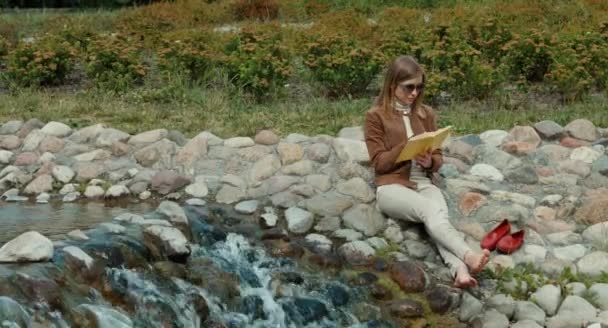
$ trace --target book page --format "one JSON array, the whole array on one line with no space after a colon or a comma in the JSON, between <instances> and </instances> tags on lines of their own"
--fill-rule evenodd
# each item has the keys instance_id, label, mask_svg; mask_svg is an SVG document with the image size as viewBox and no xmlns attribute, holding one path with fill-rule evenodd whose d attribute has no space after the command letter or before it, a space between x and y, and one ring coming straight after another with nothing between
<instances>
[{"instance_id":1,"label":"book page","mask_svg":"<svg viewBox=\"0 0 608 328\"><path fill-rule=\"evenodd\" d=\"M402 150L399 156L396 161L396 163L403 161L411 160L419 154L429 150L433 150L441 148L443 143L449 134L450 134L451 126L449 126L435 131L429 132L425 132L410 138Z\"/></svg>"}]
</instances>

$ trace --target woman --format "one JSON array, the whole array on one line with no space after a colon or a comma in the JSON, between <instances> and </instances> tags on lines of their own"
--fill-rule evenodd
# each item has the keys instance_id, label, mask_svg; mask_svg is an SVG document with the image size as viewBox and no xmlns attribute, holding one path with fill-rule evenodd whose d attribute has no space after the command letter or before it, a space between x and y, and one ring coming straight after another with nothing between
<instances>
[{"instance_id":1,"label":"woman","mask_svg":"<svg viewBox=\"0 0 608 328\"><path fill-rule=\"evenodd\" d=\"M414 160L397 163L395 161L409 138L426 131L433 131L437 129L435 114L430 107L422 104L425 76L423 70L412 57L402 56L393 61L387 69L382 90L374 105L366 114L365 127L365 139L371 161L375 170L377 191L377 204L380 210L391 218L424 223L426 230L437 245L440 255L449 267L454 279L454 286L462 288L475 286L477 282L469 273L481 271L489 259L489 251L475 252L466 243L462 234L455 229L448 220L447 204L439 188L434 185L436 175L443 162L441 150L419 154Z\"/></svg>"}]
</instances>

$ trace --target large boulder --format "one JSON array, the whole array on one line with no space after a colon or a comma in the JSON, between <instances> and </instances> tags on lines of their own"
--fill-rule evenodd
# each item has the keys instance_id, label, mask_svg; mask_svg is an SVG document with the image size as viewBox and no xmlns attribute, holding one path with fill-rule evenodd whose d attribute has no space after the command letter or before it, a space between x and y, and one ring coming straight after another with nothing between
<instances>
[{"instance_id":1,"label":"large boulder","mask_svg":"<svg viewBox=\"0 0 608 328\"><path fill-rule=\"evenodd\" d=\"M3 245L0 249L0 262L30 262L47 261L52 258L54 249L53 244L48 238L35 231L30 231L19 235L19 236Z\"/></svg>"}]
</instances>

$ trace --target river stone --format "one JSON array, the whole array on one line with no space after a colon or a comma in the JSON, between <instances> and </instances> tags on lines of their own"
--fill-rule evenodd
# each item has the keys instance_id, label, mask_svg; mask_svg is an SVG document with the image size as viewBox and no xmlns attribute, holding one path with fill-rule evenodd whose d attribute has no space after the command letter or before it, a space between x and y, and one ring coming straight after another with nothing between
<instances>
[{"instance_id":1,"label":"river stone","mask_svg":"<svg viewBox=\"0 0 608 328\"><path fill-rule=\"evenodd\" d=\"M0 135L0 148L8 150L12 150L17 148L22 145L21 144L21 138L20 140L17 136L11 135Z\"/></svg>"},{"instance_id":2,"label":"river stone","mask_svg":"<svg viewBox=\"0 0 608 328\"><path fill-rule=\"evenodd\" d=\"M544 323L546 315L544 311L537 305L531 302L527 301L517 301L515 305L514 320L519 321L528 319L529 320L533 320L542 325Z\"/></svg>"},{"instance_id":3,"label":"river stone","mask_svg":"<svg viewBox=\"0 0 608 328\"><path fill-rule=\"evenodd\" d=\"M258 185L261 181L266 179L272 176L281 168L281 164L279 159L276 155L268 154L258 161L254 163L253 167L249 170L248 180L252 186Z\"/></svg>"},{"instance_id":4,"label":"river stone","mask_svg":"<svg viewBox=\"0 0 608 328\"><path fill-rule=\"evenodd\" d=\"M123 314L112 308L100 305L82 304L77 306L75 310L76 322L79 327L111 328L132 328L133 324L127 315Z\"/></svg>"},{"instance_id":5,"label":"river stone","mask_svg":"<svg viewBox=\"0 0 608 328\"><path fill-rule=\"evenodd\" d=\"M327 144L321 143L316 143L309 146L306 150L307 158L313 161L321 163L327 163L331 153L331 148Z\"/></svg>"},{"instance_id":6,"label":"river stone","mask_svg":"<svg viewBox=\"0 0 608 328\"><path fill-rule=\"evenodd\" d=\"M477 176L491 180L496 181L503 181L504 177L502 173L493 166L486 164L480 163L474 165L470 170L471 175Z\"/></svg>"},{"instance_id":7,"label":"river stone","mask_svg":"<svg viewBox=\"0 0 608 328\"><path fill-rule=\"evenodd\" d=\"M371 187L360 177L354 177L349 180L338 183L336 187L337 191L341 193L346 195L351 196L356 199L366 203L370 202L375 199L375 194Z\"/></svg>"},{"instance_id":8,"label":"river stone","mask_svg":"<svg viewBox=\"0 0 608 328\"><path fill-rule=\"evenodd\" d=\"M39 194L43 192L48 192L53 190L53 179L51 175L47 174L42 174L36 178L27 185L23 191L24 194L28 195L35 194Z\"/></svg>"},{"instance_id":9,"label":"river stone","mask_svg":"<svg viewBox=\"0 0 608 328\"><path fill-rule=\"evenodd\" d=\"M259 205L259 201L255 200L248 200L246 201L242 201L235 205L235 208L236 212L243 214L254 214L257 209Z\"/></svg>"},{"instance_id":10,"label":"river stone","mask_svg":"<svg viewBox=\"0 0 608 328\"><path fill-rule=\"evenodd\" d=\"M156 212L165 216L171 223L176 224L181 224L188 225L188 219L183 208L176 203L171 201L162 201L156 210Z\"/></svg>"},{"instance_id":11,"label":"river stone","mask_svg":"<svg viewBox=\"0 0 608 328\"><path fill-rule=\"evenodd\" d=\"M143 229L144 239L144 243L156 258L161 259L166 257L172 261L181 263L185 262L190 254L190 247L186 238L178 228L153 225Z\"/></svg>"},{"instance_id":12,"label":"river stone","mask_svg":"<svg viewBox=\"0 0 608 328\"><path fill-rule=\"evenodd\" d=\"M264 211L266 212L261 215L262 225L267 228L270 228L275 227L278 221L278 217L272 207L264 207Z\"/></svg>"},{"instance_id":13,"label":"river stone","mask_svg":"<svg viewBox=\"0 0 608 328\"><path fill-rule=\"evenodd\" d=\"M111 153L105 150L101 149L97 149L92 151L81 154L74 156L75 161L89 162L97 160L105 160L110 158L111 157Z\"/></svg>"},{"instance_id":14,"label":"river stone","mask_svg":"<svg viewBox=\"0 0 608 328\"><path fill-rule=\"evenodd\" d=\"M129 190L126 186L122 185L112 185L105 193L105 197L117 198L119 197L131 195Z\"/></svg>"},{"instance_id":15,"label":"river stone","mask_svg":"<svg viewBox=\"0 0 608 328\"><path fill-rule=\"evenodd\" d=\"M301 209L297 207L289 207L285 212L285 217L287 221L288 225L288 231L299 234L305 233L311 229L314 222L314 215L306 210Z\"/></svg>"},{"instance_id":16,"label":"river stone","mask_svg":"<svg viewBox=\"0 0 608 328\"><path fill-rule=\"evenodd\" d=\"M592 163L599 158L602 154L601 154L592 148L588 147L581 147L574 149L570 154L569 159L577 161L581 161L585 163L590 164Z\"/></svg>"},{"instance_id":17,"label":"river stone","mask_svg":"<svg viewBox=\"0 0 608 328\"><path fill-rule=\"evenodd\" d=\"M145 167L152 167L156 169L168 169L174 167L174 155L176 151L176 144L166 139L162 139L162 140L146 146L134 152L134 156L137 162L138 163Z\"/></svg>"},{"instance_id":18,"label":"river stone","mask_svg":"<svg viewBox=\"0 0 608 328\"><path fill-rule=\"evenodd\" d=\"M564 128L560 125L553 121L549 120L544 120L533 125L535 129L542 138L552 140L560 138L564 133Z\"/></svg>"},{"instance_id":19,"label":"river stone","mask_svg":"<svg viewBox=\"0 0 608 328\"><path fill-rule=\"evenodd\" d=\"M586 141L594 141L599 138L599 135L596 128L592 122L586 119L576 119L564 127L565 131L571 136L577 139L580 139Z\"/></svg>"},{"instance_id":20,"label":"river stone","mask_svg":"<svg viewBox=\"0 0 608 328\"><path fill-rule=\"evenodd\" d=\"M341 215L344 211L352 206L353 202L347 196L343 196L335 192L329 192L316 195L309 199L305 201L305 205L306 209L314 214L321 216L337 216Z\"/></svg>"},{"instance_id":21,"label":"river stone","mask_svg":"<svg viewBox=\"0 0 608 328\"><path fill-rule=\"evenodd\" d=\"M116 142L126 142L130 138L130 134L113 128L106 128L99 134L94 144L98 147L108 147L112 146Z\"/></svg>"},{"instance_id":22,"label":"river stone","mask_svg":"<svg viewBox=\"0 0 608 328\"><path fill-rule=\"evenodd\" d=\"M302 160L289 165L283 166L282 171L283 174L290 175L304 176L312 173L313 171L313 162L309 160Z\"/></svg>"},{"instance_id":23,"label":"river stone","mask_svg":"<svg viewBox=\"0 0 608 328\"><path fill-rule=\"evenodd\" d=\"M150 198L151 196L151 192L147 190L143 191L138 194L138 198L141 200L145 200Z\"/></svg>"},{"instance_id":24,"label":"river stone","mask_svg":"<svg viewBox=\"0 0 608 328\"><path fill-rule=\"evenodd\" d=\"M474 151L474 147L466 142L459 140L455 140L448 143L445 148L446 149L446 153L450 155L450 157L455 158L464 162L468 164L473 163L475 158Z\"/></svg>"},{"instance_id":25,"label":"river stone","mask_svg":"<svg viewBox=\"0 0 608 328\"><path fill-rule=\"evenodd\" d=\"M47 123L40 131L46 134L46 135L58 137L63 137L67 136L71 133L72 129L67 125L63 123L57 122L52 121L52 122Z\"/></svg>"},{"instance_id":26,"label":"river stone","mask_svg":"<svg viewBox=\"0 0 608 328\"><path fill-rule=\"evenodd\" d=\"M127 144L139 147L145 145L151 144L159 141L164 138L168 136L168 131L165 129L155 129L157 130L152 130L140 133L136 135L130 137Z\"/></svg>"},{"instance_id":27,"label":"river stone","mask_svg":"<svg viewBox=\"0 0 608 328\"><path fill-rule=\"evenodd\" d=\"M207 154L208 148L207 139L203 138L199 136L196 136L188 141L182 148L177 151L175 159L176 163L185 166L186 172L191 174L195 172L193 172L193 164Z\"/></svg>"},{"instance_id":28,"label":"river stone","mask_svg":"<svg viewBox=\"0 0 608 328\"><path fill-rule=\"evenodd\" d=\"M593 295L594 304L599 307L599 309L603 311L608 310L608 284L604 283L595 283L589 288L589 292Z\"/></svg>"},{"instance_id":29,"label":"river stone","mask_svg":"<svg viewBox=\"0 0 608 328\"><path fill-rule=\"evenodd\" d=\"M601 193L599 193L586 198L583 202L576 210L574 217L578 223L592 224L596 224L608 220L608 195Z\"/></svg>"},{"instance_id":30,"label":"river stone","mask_svg":"<svg viewBox=\"0 0 608 328\"><path fill-rule=\"evenodd\" d=\"M21 129L24 124L24 122L20 120L12 120L6 122L0 126L0 135L10 135L15 134Z\"/></svg>"},{"instance_id":31,"label":"river stone","mask_svg":"<svg viewBox=\"0 0 608 328\"><path fill-rule=\"evenodd\" d=\"M486 311L480 316L479 316L473 320L472 325L475 327L479 326L485 328L509 328L509 320L505 315L494 309L489 309L491 310Z\"/></svg>"},{"instance_id":32,"label":"river stone","mask_svg":"<svg viewBox=\"0 0 608 328\"><path fill-rule=\"evenodd\" d=\"M321 232L332 232L337 230L340 229L341 222L340 217L335 216L333 217L324 217L320 219L314 227L314 230Z\"/></svg>"},{"instance_id":33,"label":"river stone","mask_svg":"<svg viewBox=\"0 0 608 328\"><path fill-rule=\"evenodd\" d=\"M190 183L190 179L187 177L179 174L174 171L168 170L164 170L157 173L152 177L151 182L151 189L158 192L160 194L165 195L175 191Z\"/></svg>"},{"instance_id":34,"label":"river stone","mask_svg":"<svg viewBox=\"0 0 608 328\"><path fill-rule=\"evenodd\" d=\"M553 252L556 258L569 262L574 262L585 255L587 251L586 246L579 244L567 245L569 246L558 247L554 248Z\"/></svg>"},{"instance_id":35,"label":"river stone","mask_svg":"<svg viewBox=\"0 0 608 328\"><path fill-rule=\"evenodd\" d=\"M73 202L80 197L80 193L78 192L67 192L62 199L62 202L69 203L69 202Z\"/></svg>"},{"instance_id":36,"label":"river stone","mask_svg":"<svg viewBox=\"0 0 608 328\"><path fill-rule=\"evenodd\" d=\"M338 252L342 258L352 265L359 265L369 263L375 254L375 250L368 244L363 241L358 240L354 241L348 242L339 247Z\"/></svg>"},{"instance_id":37,"label":"river stone","mask_svg":"<svg viewBox=\"0 0 608 328\"><path fill-rule=\"evenodd\" d=\"M283 143L279 143L277 147L277 151L280 157L282 165L286 165L294 163L299 161L303 158L304 152L302 146L298 144Z\"/></svg>"},{"instance_id":38,"label":"river stone","mask_svg":"<svg viewBox=\"0 0 608 328\"><path fill-rule=\"evenodd\" d=\"M32 131L41 129L45 124L43 122L36 118L32 118L32 119L27 120L16 134L18 137L23 138L27 136Z\"/></svg>"},{"instance_id":39,"label":"river stone","mask_svg":"<svg viewBox=\"0 0 608 328\"><path fill-rule=\"evenodd\" d=\"M509 134L507 131L501 130L489 130L480 134L479 136L483 143L496 147L500 146Z\"/></svg>"},{"instance_id":40,"label":"river stone","mask_svg":"<svg viewBox=\"0 0 608 328\"><path fill-rule=\"evenodd\" d=\"M586 300L578 296L570 295L563 301L556 316L550 318L547 322L547 327L552 328L557 328L580 327L585 323L591 322L596 316L596 309Z\"/></svg>"},{"instance_id":41,"label":"river stone","mask_svg":"<svg viewBox=\"0 0 608 328\"><path fill-rule=\"evenodd\" d=\"M35 151L38 147L40 143L46 136L44 133L39 130L34 130L28 134L25 138L23 142L22 148L21 150L25 152L31 151Z\"/></svg>"},{"instance_id":42,"label":"river stone","mask_svg":"<svg viewBox=\"0 0 608 328\"><path fill-rule=\"evenodd\" d=\"M479 300L468 293L464 292L462 298L460 306L459 317L460 321L466 322L470 321L476 317L481 313L483 306Z\"/></svg>"},{"instance_id":43,"label":"river stone","mask_svg":"<svg viewBox=\"0 0 608 328\"><path fill-rule=\"evenodd\" d=\"M64 254L64 259L67 267L76 272L88 271L88 270L92 269L94 260L88 254L78 247L74 246L68 246L61 249Z\"/></svg>"},{"instance_id":44,"label":"river stone","mask_svg":"<svg viewBox=\"0 0 608 328\"><path fill-rule=\"evenodd\" d=\"M85 197L90 199L97 198L104 196L105 192L103 188L99 186L93 185L91 186L87 186L85 190L84 195Z\"/></svg>"},{"instance_id":45,"label":"river stone","mask_svg":"<svg viewBox=\"0 0 608 328\"><path fill-rule=\"evenodd\" d=\"M581 235L570 231L565 231L563 232L559 232L546 235L545 234L545 238L554 246L566 246L571 244L575 244L582 243L583 239Z\"/></svg>"},{"instance_id":46,"label":"river stone","mask_svg":"<svg viewBox=\"0 0 608 328\"><path fill-rule=\"evenodd\" d=\"M312 234L308 234L305 238L306 241L311 244L311 246L318 250L326 252L330 251L333 244L331 240L325 236L320 234L310 233Z\"/></svg>"},{"instance_id":47,"label":"river stone","mask_svg":"<svg viewBox=\"0 0 608 328\"><path fill-rule=\"evenodd\" d=\"M579 272L585 274L592 276L597 276L601 275L603 271L608 273L608 253L601 251L596 251L586 255L578 261L577 266Z\"/></svg>"},{"instance_id":48,"label":"river stone","mask_svg":"<svg viewBox=\"0 0 608 328\"><path fill-rule=\"evenodd\" d=\"M586 242L590 242L596 246L603 247L607 245L608 241L608 222L601 222L588 227L583 231L582 236Z\"/></svg>"},{"instance_id":49,"label":"river stone","mask_svg":"<svg viewBox=\"0 0 608 328\"><path fill-rule=\"evenodd\" d=\"M136 224L140 224L144 221L144 217L140 215L135 214L126 212L127 213L122 213L117 216L114 217L113 220L121 222L126 222Z\"/></svg>"},{"instance_id":50,"label":"river stone","mask_svg":"<svg viewBox=\"0 0 608 328\"><path fill-rule=\"evenodd\" d=\"M60 151L64 148L65 143L63 139L60 139L56 137L50 136L47 137L41 141L38 148L40 152L44 153L45 152L56 153Z\"/></svg>"},{"instance_id":51,"label":"river stone","mask_svg":"<svg viewBox=\"0 0 608 328\"><path fill-rule=\"evenodd\" d=\"M317 174L312 174L314 175L310 175L305 178L305 182L310 185L316 190L321 192L325 192L329 190L331 187L331 181L329 176L325 175Z\"/></svg>"},{"instance_id":52,"label":"river stone","mask_svg":"<svg viewBox=\"0 0 608 328\"><path fill-rule=\"evenodd\" d=\"M363 141L341 138L335 138L332 143L333 148L337 155L341 160L346 162L349 161L360 163L365 163L369 162L369 156L366 145Z\"/></svg>"},{"instance_id":53,"label":"river stone","mask_svg":"<svg viewBox=\"0 0 608 328\"><path fill-rule=\"evenodd\" d=\"M49 202L51 195L45 192L42 193L40 193L36 198L36 203L45 204Z\"/></svg>"},{"instance_id":54,"label":"river stone","mask_svg":"<svg viewBox=\"0 0 608 328\"><path fill-rule=\"evenodd\" d=\"M515 308L515 303L513 299L510 295L501 294L497 294L489 298L486 303L488 307L493 308L507 316L508 318L512 318Z\"/></svg>"},{"instance_id":55,"label":"river stone","mask_svg":"<svg viewBox=\"0 0 608 328\"><path fill-rule=\"evenodd\" d=\"M277 144L280 140L280 139L273 131L269 130L261 130L255 135L254 140L256 143L264 145L273 145Z\"/></svg>"},{"instance_id":56,"label":"river stone","mask_svg":"<svg viewBox=\"0 0 608 328\"><path fill-rule=\"evenodd\" d=\"M247 196L245 192L240 188L235 187L227 184L224 184L216 195L215 199L218 203L227 204L231 204L239 201L243 199Z\"/></svg>"},{"instance_id":57,"label":"river stone","mask_svg":"<svg viewBox=\"0 0 608 328\"><path fill-rule=\"evenodd\" d=\"M494 147L488 145L482 144L474 148L474 152L477 162L485 163L493 166L498 169L502 171L517 167L523 164L521 160L505 152Z\"/></svg>"},{"instance_id":58,"label":"river stone","mask_svg":"<svg viewBox=\"0 0 608 328\"><path fill-rule=\"evenodd\" d=\"M22 262L30 262L47 261L51 259L53 255L53 243L46 237L35 231L30 231L24 233L4 244L0 249L0 262L9 262L13 263Z\"/></svg>"},{"instance_id":59,"label":"river stone","mask_svg":"<svg viewBox=\"0 0 608 328\"><path fill-rule=\"evenodd\" d=\"M531 300L532 300L543 309L548 316L553 316L556 312L561 301L561 290L558 286L550 285L544 285L531 295Z\"/></svg>"},{"instance_id":60,"label":"river stone","mask_svg":"<svg viewBox=\"0 0 608 328\"><path fill-rule=\"evenodd\" d=\"M541 142L541 138L533 128L529 126L516 126L511 129L509 134L503 142L502 147L505 150L510 153L517 154L526 154L531 152L535 150Z\"/></svg>"},{"instance_id":61,"label":"river stone","mask_svg":"<svg viewBox=\"0 0 608 328\"><path fill-rule=\"evenodd\" d=\"M34 164L38 161L38 156L36 153L32 152L24 152L17 155L13 163L14 166L26 166Z\"/></svg>"},{"instance_id":62,"label":"river stone","mask_svg":"<svg viewBox=\"0 0 608 328\"><path fill-rule=\"evenodd\" d=\"M597 172L605 176L608 176L608 155L604 155L600 157L594 162L593 161L592 170L592 171Z\"/></svg>"},{"instance_id":63,"label":"river stone","mask_svg":"<svg viewBox=\"0 0 608 328\"><path fill-rule=\"evenodd\" d=\"M15 328L24 327L31 327L31 320L28 314L25 310L21 305L11 298L6 296L0 296L0 317L3 321L2 320L3 327L15 327ZM15 326L10 326L8 322L12 322L16 324ZM6 326L3 324L7 324Z\"/></svg>"},{"instance_id":64,"label":"river stone","mask_svg":"<svg viewBox=\"0 0 608 328\"><path fill-rule=\"evenodd\" d=\"M209 193L206 183L202 182L196 182L194 183L189 185L185 188L185 192L189 195L196 198L202 198L206 197Z\"/></svg>"},{"instance_id":65,"label":"river stone","mask_svg":"<svg viewBox=\"0 0 608 328\"><path fill-rule=\"evenodd\" d=\"M373 207L366 204L358 204L345 211L342 218L345 226L362 232L367 236L374 236L385 228L385 220L381 213Z\"/></svg>"}]
</instances>

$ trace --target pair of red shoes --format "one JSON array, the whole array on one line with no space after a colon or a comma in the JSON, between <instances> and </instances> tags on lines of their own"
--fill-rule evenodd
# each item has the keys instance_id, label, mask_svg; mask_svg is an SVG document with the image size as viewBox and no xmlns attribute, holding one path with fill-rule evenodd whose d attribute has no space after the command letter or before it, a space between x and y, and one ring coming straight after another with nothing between
<instances>
[{"instance_id":1,"label":"pair of red shoes","mask_svg":"<svg viewBox=\"0 0 608 328\"><path fill-rule=\"evenodd\" d=\"M510 234L511 228L509 221L505 218L500 224L491 231L481 240L481 249L487 249L491 251L496 249L500 252L507 254L510 254L516 251L523 244L525 232L522 230Z\"/></svg>"}]
</instances>

